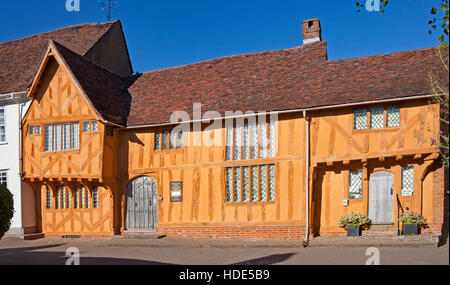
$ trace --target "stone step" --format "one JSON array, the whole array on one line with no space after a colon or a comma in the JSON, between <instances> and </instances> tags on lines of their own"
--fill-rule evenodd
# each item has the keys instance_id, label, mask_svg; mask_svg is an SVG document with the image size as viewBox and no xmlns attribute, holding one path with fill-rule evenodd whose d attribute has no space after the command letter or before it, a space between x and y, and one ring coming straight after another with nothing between
<instances>
[{"instance_id":1,"label":"stone step","mask_svg":"<svg viewBox=\"0 0 450 285\"><path fill-rule=\"evenodd\" d=\"M396 230L383 231L379 230L363 230L362 232L362 236L373 237L382 237L386 236L387 237L394 236L398 236L398 231Z\"/></svg>"},{"instance_id":2,"label":"stone step","mask_svg":"<svg viewBox=\"0 0 450 285\"><path fill-rule=\"evenodd\" d=\"M24 240L32 240L41 239L45 237L45 234L41 233L32 233L30 234L25 234L23 237Z\"/></svg>"},{"instance_id":3,"label":"stone step","mask_svg":"<svg viewBox=\"0 0 450 285\"><path fill-rule=\"evenodd\" d=\"M166 235L155 233L125 233L125 234L114 236L110 239L160 239L166 237Z\"/></svg>"}]
</instances>

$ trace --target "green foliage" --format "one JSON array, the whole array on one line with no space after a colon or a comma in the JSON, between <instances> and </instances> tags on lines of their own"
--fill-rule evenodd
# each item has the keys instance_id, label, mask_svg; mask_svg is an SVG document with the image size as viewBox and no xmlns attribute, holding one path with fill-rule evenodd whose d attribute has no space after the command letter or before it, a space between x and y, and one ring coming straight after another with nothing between
<instances>
[{"instance_id":1,"label":"green foliage","mask_svg":"<svg viewBox=\"0 0 450 285\"><path fill-rule=\"evenodd\" d=\"M13 196L7 188L1 184L0 185L0 240L4 235L9 229L14 212L13 200Z\"/></svg>"},{"instance_id":2,"label":"green foliage","mask_svg":"<svg viewBox=\"0 0 450 285\"><path fill-rule=\"evenodd\" d=\"M427 222L426 221L426 220L421 214L413 212L414 211L407 211L409 212L402 213L399 217L399 221L403 223L404 224L416 224L419 226L425 226Z\"/></svg>"},{"instance_id":3,"label":"green foliage","mask_svg":"<svg viewBox=\"0 0 450 285\"><path fill-rule=\"evenodd\" d=\"M370 226L371 222L371 220L366 216L362 214L353 212L343 217L341 217L338 221L338 225L343 228L345 228L348 226L355 226L355 227L359 226L363 227Z\"/></svg>"}]
</instances>

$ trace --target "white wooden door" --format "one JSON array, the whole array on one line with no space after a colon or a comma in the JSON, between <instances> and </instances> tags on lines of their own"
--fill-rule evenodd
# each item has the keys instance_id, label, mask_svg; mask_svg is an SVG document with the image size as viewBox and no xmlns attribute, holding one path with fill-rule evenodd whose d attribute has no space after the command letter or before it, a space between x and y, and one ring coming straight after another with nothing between
<instances>
[{"instance_id":1,"label":"white wooden door","mask_svg":"<svg viewBox=\"0 0 450 285\"><path fill-rule=\"evenodd\" d=\"M149 231L154 229L157 225L157 211L156 207L157 203L156 194L156 182L152 179L148 177L139 177L128 184L127 191L127 201L126 222L126 229L129 231Z\"/></svg>"},{"instance_id":2,"label":"white wooden door","mask_svg":"<svg viewBox=\"0 0 450 285\"><path fill-rule=\"evenodd\" d=\"M393 173L386 171L378 171L370 174L369 187L369 217L373 224L393 224L394 184L394 178Z\"/></svg>"}]
</instances>

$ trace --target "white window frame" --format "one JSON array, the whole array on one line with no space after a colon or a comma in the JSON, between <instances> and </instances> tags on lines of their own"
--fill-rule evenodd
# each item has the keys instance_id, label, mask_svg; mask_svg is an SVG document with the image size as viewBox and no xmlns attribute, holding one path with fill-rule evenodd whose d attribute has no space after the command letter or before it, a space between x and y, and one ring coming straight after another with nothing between
<instances>
[{"instance_id":1,"label":"white window frame","mask_svg":"<svg viewBox=\"0 0 450 285\"><path fill-rule=\"evenodd\" d=\"M4 140L1 140L1 133L0 136L0 144L5 144L7 143L6 128L6 108L2 107L0 107L0 110L4 111L3 112L3 123L4 124L0 125L0 129L2 126L4 130Z\"/></svg>"},{"instance_id":2,"label":"white window frame","mask_svg":"<svg viewBox=\"0 0 450 285\"><path fill-rule=\"evenodd\" d=\"M0 170L0 184L6 184L6 188L8 188L8 171L7 169L4 169Z\"/></svg>"}]
</instances>

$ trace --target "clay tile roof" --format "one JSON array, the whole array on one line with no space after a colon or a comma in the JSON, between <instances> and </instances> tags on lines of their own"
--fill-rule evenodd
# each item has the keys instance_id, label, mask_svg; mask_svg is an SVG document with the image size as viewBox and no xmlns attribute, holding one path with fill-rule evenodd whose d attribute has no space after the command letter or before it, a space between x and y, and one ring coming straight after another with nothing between
<instances>
[{"instance_id":1,"label":"clay tile roof","mask_svg":"<svg viewBox=\"0 0 450 285\"><path fill-rule=\"evenodd\" d=\"M115 22L107 23L83 24L59 29L49 32L35 35L25 38L4 43L0 43L0 94L5 94L11 92L15 92L26 91L33 79L45 54L49 40L54 40L66 46L79 55L85 55L95 44L112 26Z\"/></svg>"},{"instance_id":2,"label":"clay tile roof","mask_svg":"<svg viewBox=\"0 0 450 285\"><path fill-rule=\"evenodd\" d=\"M436 73L448 84L448 77L440 63L437 49L427 49L341 60L326 60L326 42L319 42L289 49L231 56L179 67L143 73L128 90L132 97L128 126L164 123L168 123L173 111L187 111L192 120L193 103L198 102L202 104L202 113L209 111L217 111L223 116L226 111L276 111L342 104L346 103L395 98L425 94L432 94L428 76L430 72Z\"/></svg>"},{"instance_id":3,"label":"clay tile roof","mask_svg":"<svg viewBox=\"0 0 450 285\"><path fill-rule=\"evenodd\" d=\"M126 90L126 80L89 61L83 57L73 52L55 41L50 42L54 45L60 55L87 96L91 104L103 119L113 123L125 126L127 117L129 112L130 103L131 99Z\"/></svg>"}]
</instances>

